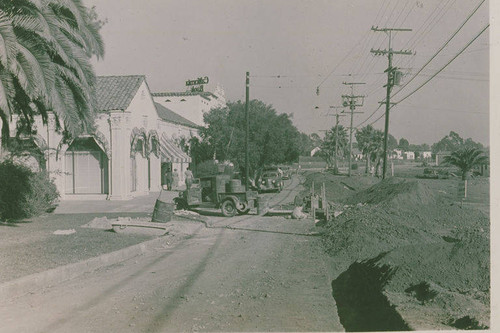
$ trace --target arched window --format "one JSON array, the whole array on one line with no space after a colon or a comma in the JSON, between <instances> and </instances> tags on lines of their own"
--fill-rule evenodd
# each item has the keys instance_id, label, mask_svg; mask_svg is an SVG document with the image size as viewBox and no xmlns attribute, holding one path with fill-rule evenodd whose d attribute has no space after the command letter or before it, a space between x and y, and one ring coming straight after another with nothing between
<instances>
[{"instance_id":1,"label":"arched window","mask_svg":"<svg viewBox=\"0 0 500 333\"><path fill-rule=\"evenodd\" d=\"M147 143L146 140L146 134L144 130L142 129L135 128L132 130L131 137L131 148L130 153L131 157L133 157L138 153L140 153L143 157L147 157L146 150Z\"/></svg>"}]
</instances>

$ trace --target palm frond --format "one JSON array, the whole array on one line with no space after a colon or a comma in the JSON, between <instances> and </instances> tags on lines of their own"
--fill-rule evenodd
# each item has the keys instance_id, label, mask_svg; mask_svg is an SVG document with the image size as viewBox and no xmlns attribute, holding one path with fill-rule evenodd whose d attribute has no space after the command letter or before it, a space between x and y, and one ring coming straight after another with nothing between
<instances>
[{"instance_id":1,"label":"palm frond","mask_svg":"<svg viewBox=\"0 0 500 333\"><path fill-rule=\"evenodd\" d=\"M8 72L4 70L0 70L0 113L4 115L8 119L10 118L12 113L11 108L10 102L15 94L12 79L12 75ZM2 124L5 126L8 128L8 124Z\"/></svg>"},{"instance_id":2,"label":"palm frond","mask_svg":"<svg viewBox=\"0 0 500 333\"><path fill-rule=\"evenodd\" d=\"M8 15L4 12L0 10L0 63L4 68L8 68L9 64L9 59L14 57L17 53L17 40L12 25L12 21Z\"/></svg>"}]
</instances>

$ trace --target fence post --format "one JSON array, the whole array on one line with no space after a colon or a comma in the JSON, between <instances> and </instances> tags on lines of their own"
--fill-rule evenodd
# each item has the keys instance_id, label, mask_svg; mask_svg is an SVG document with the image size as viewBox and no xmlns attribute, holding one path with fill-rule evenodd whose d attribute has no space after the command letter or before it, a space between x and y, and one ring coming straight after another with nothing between
<instances>
[{"instance_id":1,"label":"fence post","mask_svg":"<svg viewBox=\"0 0 500 333\"><path fill-rule=\"evenodd\" d=\"M312 183L311 206L311 210L313 219L314 222L315 220L315 195L314 180Z\"/></svg>"},{"instance_id":2,"label":"fence post","mask_svg":"<svg viewBox=\"0 0 500 333\"><path fill-rule=\"evenodd\" d=\"M329 221L329 205L326 196L326 187L324 182L323 181L322 188L322 205L325 217L325 221Z\"/></svg>"}]
</instances>

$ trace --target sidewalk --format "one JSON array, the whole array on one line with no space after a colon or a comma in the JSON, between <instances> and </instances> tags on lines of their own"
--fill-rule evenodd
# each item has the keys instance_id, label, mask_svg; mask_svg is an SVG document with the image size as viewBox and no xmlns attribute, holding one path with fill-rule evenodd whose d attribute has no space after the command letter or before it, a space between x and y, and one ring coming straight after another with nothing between
<instances>
[{"instance_id":1,"label":"sidewalk","mask_svg":"<svg viewBox=\"0 0 500 333\"><path fill-rule=\"evenodd\" d=\"M152 213L157 199L166 202L173 202L173 198L178 196L178 191L162 191L160 192L151 192L149 195L137 197L132 199L123 201L101 200L71 200L61 201L53 214L67 214L90 213Z\"/></svg>"}]
</instances>

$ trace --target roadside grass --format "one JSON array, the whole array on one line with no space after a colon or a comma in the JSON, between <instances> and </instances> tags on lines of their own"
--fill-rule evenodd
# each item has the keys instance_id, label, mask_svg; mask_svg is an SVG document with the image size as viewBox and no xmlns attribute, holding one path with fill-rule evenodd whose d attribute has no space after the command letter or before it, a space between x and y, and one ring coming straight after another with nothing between
<instances>
[{"instance_id":1,"label":"roadside grass","mask_svg":"<svg viewBox=\"0 0 500 333\"><path fill-rule=\"evenodd\" d=\"M419 163L413 162L394 165L394 176L400 178L407 178L416 180L424 184L432 190L452 201L459 201L467 205L469 205L481 210L487 214L489 213L490 189L489 178L480 176L472 178L468 180L467 198L463 198L458 195L458 191L461 181L461 177L451 177L447 179L427 179L417 178L418 175L423 175L423 171L424 167ZM454 168L442 168L457 173Z\"/></svg>"},{"instance_id":2,"label":"roadside grass","mask_svg":"<svg viewBox=\"0 0 500 333\"><path fill-rule=\"evenodd\" d=\"M117 218L121 216L138 217L147 217L147 213L93 213L91 214L51 214L12 223L0 223L0 283L8 281L27 275L43 271L63 265L77 262L134 245L153 238L153 236L136 234L118 234L108 230L85 228L80 227L97 217ZM68 230L73 228L76 233L65 235L54 235L55 230Z\"/></svg>"}]
</instances>

